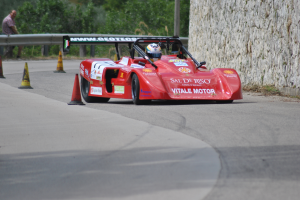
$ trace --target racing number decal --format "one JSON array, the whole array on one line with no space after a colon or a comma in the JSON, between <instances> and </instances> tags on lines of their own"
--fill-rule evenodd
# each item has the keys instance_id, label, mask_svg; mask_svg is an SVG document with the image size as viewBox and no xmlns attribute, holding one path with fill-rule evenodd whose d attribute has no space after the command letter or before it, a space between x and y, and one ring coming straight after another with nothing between
<instances>
[{"instance_id":1,"label":"racing number decal","mask_svg":"<svg viewBox=\"0 0 300 200\"><path fill-rule=\"evenodd\" d=\"M119 65L115 63L112 61L97 61L92 63L91 74L91 79L95 79L101 81L102 81L103 72L106 67L115 67L120 68L118 67L123 67L123 65Z\"/></svg>"}]
</instances>

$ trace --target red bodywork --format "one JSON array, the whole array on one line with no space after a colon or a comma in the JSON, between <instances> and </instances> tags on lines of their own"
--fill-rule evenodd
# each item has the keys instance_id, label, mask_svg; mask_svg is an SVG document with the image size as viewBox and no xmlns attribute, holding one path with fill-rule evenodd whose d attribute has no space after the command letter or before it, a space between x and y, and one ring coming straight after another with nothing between
<instances>
[{"instance_id":1,"label":"red bodywork","mask_svg":"<svg viewBox=\"0 0 300 200\"><path fill-rule=\"evenodd\" d=\"M195 64L190 58L186 59L180 59L173 55L162 56L161 60L154 62L158 69L156 69L145 59L141 57L136 57L133 59L130 57L124 57L118 61L114 62L108 58L94 59L88 59L81 62L80 67L80 75L90 82L89 96L112 98L132 99L131 82L133 73L137 74L140 85L139 99L144 100L148 99L181 100L233 100L242 99L241 82L238 74L234 69L224 68L219 68L208 70L204 67L196 68ZM146 66L138 65L139 61L145 63Z\"/></svg>"}]
</instances>

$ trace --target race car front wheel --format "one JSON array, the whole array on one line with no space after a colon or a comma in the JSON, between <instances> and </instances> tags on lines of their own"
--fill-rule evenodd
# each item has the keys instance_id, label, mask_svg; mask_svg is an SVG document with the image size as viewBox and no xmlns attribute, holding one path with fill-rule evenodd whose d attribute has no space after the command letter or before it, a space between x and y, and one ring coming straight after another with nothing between
<instances>
[{"instance_id":1,"label":"race car front wheel","mask_svg":"<svg viewBox=\"0 0 300 200\"><path fill-rule=\"evenodd\" d=\"M133 103L137 105L148 104L152 101L150 100L140 100L139 97L140 88L138 76L135 73L132 77L132 82L131 86Z\"/></svg>"},{"instance_id":2,"label":"race car front wheel","mask_svg":"<svg viewBox=\"0 0 300 200\"><path fill-rule=\"evenodd\" d=\"M108 102L110 98L94 97L89 96L90 84L87 80L82 77L81 78L81 94L83 98L87 103L100 102Z\"/></svg>"}]
</instances>

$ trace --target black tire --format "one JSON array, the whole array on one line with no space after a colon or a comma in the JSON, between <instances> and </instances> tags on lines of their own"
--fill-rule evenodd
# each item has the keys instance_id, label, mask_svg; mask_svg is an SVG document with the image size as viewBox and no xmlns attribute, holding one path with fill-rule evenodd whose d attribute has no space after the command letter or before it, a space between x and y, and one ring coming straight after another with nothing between
<instances>
[{"instance_id":1,"label":"black tire","mask_svg":"<svg viewBox=\"0 0 300 200\"><path fill-rule=\"evenodd\" d=\"M232 103L234 101L232 100L219 100L215 102L218 104Z\"/></svg>"},{"instance_id":2,"label":"black tire","mask_svg":"<svg viewBox=\"0 0 300 200\"><path fill-rule=\"evenodd\" d=\"M133 73L131 86L132 94L133 103L137 105L143 105L151 103L151 100L141 100L139 99L140 87L138 76L135 73L134 75Z\"/></svg>"},{"instance_id":3,"label":"black tire","mask_svg":"<svg viewBox=\"0 0 300 200\"><path fill-rule=\"evenodd\" d=\"M104 103L109 101L110 98L93 97L89 96L88 97L90 86L90 82L89 82L85 79L82 77L81 78L81 94L83 98L87 103L100 102Z\"/></svg>"}]
</instances>

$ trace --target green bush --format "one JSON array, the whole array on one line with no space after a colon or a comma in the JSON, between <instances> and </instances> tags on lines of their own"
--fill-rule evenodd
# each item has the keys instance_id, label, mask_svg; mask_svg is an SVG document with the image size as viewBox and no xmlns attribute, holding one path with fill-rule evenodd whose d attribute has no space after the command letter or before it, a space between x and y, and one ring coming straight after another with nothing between
<instances>
[{"instance_id":1,"label":"green bush","mask_svg":"<svg viewBox=\"0 0 300 200\"><path fill-rule=\"evenodd\" d=\"M7 10L1 13L4 17L8 15L11 9L16 9L18 13L16 19L18 30L21 34L54 33L89 33L112 34L149 35L173 36L174 26L174 10L175 4L174 0L46 0L1 0L0 7ZM189 10L190 2L185 0L181 0L180 5L180 36L188 36L189 22ZM95 50L95 57L108 57L113 58L114 50L114 46L102 46L98 45ZM24 57L41 56L41 46L34 47L24 47L23 53ZM49 55L57 56L60 49L58 45L51 45L49 51ZM79 46L72 46L69 55L74 56L79 56ZM122 55L129 55L127 47L123 47ZM87 46L87 55L90 55L90 46ZM16 55L17 48L13 51Z\"/></svg>"},{"instance_id":2,"label":"green bush","mask_svg":"<svg viewBox=\"0 0 300 200\"><path fill-rule=\"evenodd\" d=\"M174 0L146 0L148 1L140 0L131 0L125 2L122 9L108 10L106 14L105 27L99 27L98 32L112 34L121 34L154 35L173 36L174 30L174 10L175 4ZM181 15L180 36L188 36L189 22L189 8L190 4L189 1L181 0L180 11Z\"/></svg>"},{"instance_id":3,"label":"green bush","mask_svg":"<svg viewBox=\"0 0 300 200\"><path fill-rule=\"evenodd\" d=\"M18 12L16 19L18 25L18 29L20 33L25 34L48 33L94 33L97 26L94 21L96 14L93 3L88 3L87 7L81 7L80 5L76 5L68 3L68 1L56 0L36 0L34 3L24 2L22 6L19 7Z\"/></svg>"}]
</instances>

